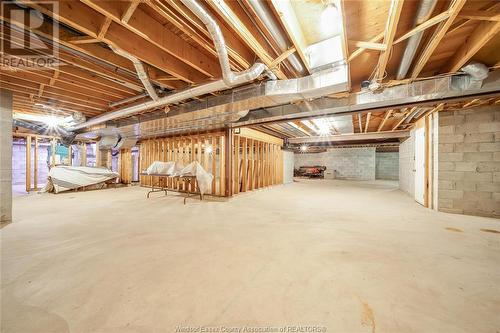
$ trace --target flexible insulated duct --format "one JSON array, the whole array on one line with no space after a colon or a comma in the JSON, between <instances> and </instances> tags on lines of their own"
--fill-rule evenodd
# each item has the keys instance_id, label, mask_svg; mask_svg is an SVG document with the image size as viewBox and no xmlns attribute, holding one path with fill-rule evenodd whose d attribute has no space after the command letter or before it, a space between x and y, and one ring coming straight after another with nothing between
<instances>
[{"instance_id":1,"label":"flexible insulated duct","mask_svg":"<svg viewBox=\"0 0 500 333\"><path fill-rule=\"evenodd\" d=\"M195 0L181 0L206 26L214 42L217 51L222 73L222 79L191 88L151 101L138 105L127 107L95 117L84 123L73 126L70 130L76 130L95 125L111 120L132 115L148 109L152 109L210 93L228 89L257 79L263 72L267 70L267 66L261 63L256 63L248 69L241 72L236 73L231 70L227 49L223 35L216 21L208 11L200 4Z\"/></svg>"},{"instance_id":2,"label":"flexible insulated duct","mask_svg":"<svg viewBox=\"0 0 500 333\"><path fill-rule=\"evenodd\" d=\"M283 33L278 25L270 11L266 6L262 0L249 0L248 2L255 12L259 17L262 21L278 45L282 52L285 52L290 46L284 37L283 38ZM296 54L291 54L288 59L293 67L300 73L304 73L304 68L301 63Z\"/></svg>"},{"instance_id":3,"label":"flexible insulated duct","mask_svg":"<svg viewBox=\"0 0 500 333\"><path fill-rule=\"evenodd\" d=\"M397 75L397 79L404 79L408 72L410 66L413 60L423 35L423 32L421 31L409 37L403 56L400 63ZM422 0L419 8L417 14L414 24L416 26L428 20L434 9L437 3L437 0Z\"/></svg>"},{"instance_id":4,"label":"flexible insulated duct","mask_svg":"<svg viewBox=\"0 0 500 333\"><path fill-rule=\"evenodd\" d=\"M142 62L138 59L127 52L124 51L115 47L111 46L111 48L115 53L124 57L130 60L133 64L136 70L138 77L142 83L148 94L152 100L157 101L159 98L153 85L151 82Z\"/></svg>"}]
</instances>

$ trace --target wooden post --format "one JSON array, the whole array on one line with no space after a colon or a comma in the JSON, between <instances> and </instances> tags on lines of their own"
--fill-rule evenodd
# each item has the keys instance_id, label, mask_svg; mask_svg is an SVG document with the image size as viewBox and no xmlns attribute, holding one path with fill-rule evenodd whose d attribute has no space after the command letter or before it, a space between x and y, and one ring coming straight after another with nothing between
<instances>
[{"instance_id":1,"label":"wooden post","mask_svg":"<svg viewBox=\"0 0 500 333\"><path fill-rule=\"evenodd\" d=\"M57 139L53 138L51 141L51 165L52 167L55 166L56 162L55 160L56 142Z\"/></svg>"},{"instance_id":2,"label":"wooden post","mask_svg":"<svg viewBox=\"0 0 500 333\"><path fill-rule=\"evenodd\" d=\"M233 180L233 169L232 165L233 163L233 130L229 127L226 131L224 140L225 142L225 196L230 197L233 195L233 188L232 184Z\"/></svg>"},{"instance_id":3,"label":"wooden post","mask_svg":"<svg viewBox=\"0 0 500 333\"><path fill-rule=\"evenodd\" d=\"M26 192L30 193L31 187L31 136L27 136L26 139L26 188Z\"/></svg>"},{"instance_id":4,"label":"wooden post","mask_svg":"<svg viewBox=\"0 0 500 333\"><path fill-rule=\"evenodd\" d=\"M34 178L33 176L34 184L33 188L36 190L38 189L38 137L35 136L34 139L34 163L33 167L34 173L33 171Z\"/></svg>"},{"instance_id":5,"label":"wooden post","mask_svg":"<svg viewBox=\"0 0 500 333\"><path fill-rule=\"evenodd\" d=\"M81 148L82 146L81 157L81 166L87 166L87 145L86 143L82 143Z\"/></svg>"},{"instance_id":6,"label":"wooden post","mask_svg":"<svg viewBox=\"0 0 500 333\"><path fill-rule=\"evenodd\" d=\"M72 145L69 145L68 148L68 165L71 166L72 166L72 159L73 161L72 157L73 153Z\"/></svg>"}]
</instances>

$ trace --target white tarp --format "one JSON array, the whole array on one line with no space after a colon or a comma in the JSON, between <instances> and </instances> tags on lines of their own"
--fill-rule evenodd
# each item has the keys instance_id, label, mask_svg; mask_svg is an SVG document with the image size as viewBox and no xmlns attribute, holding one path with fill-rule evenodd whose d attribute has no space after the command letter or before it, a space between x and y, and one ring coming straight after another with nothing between
<instances>
[{"instance_id":1,"label":"white tarp","mask_svg":"<svg viewBox=\"0 0 500 333\"><path fill-rule=\"evenodd\" d=\"M172 176L172 177L177 176L181 177L184 176L195 176L197 181L199 190L201 194L210 193L212 185L213 175L208 172L202 167L200 163L196 161L192 162L185 167L179 162L175 162L171 161L167 162L155 161L147 168L146 173L150 175L154 175L155 174L159 175Z\"/></svg>"},{"instance_id":2,"label":"white tarp","mask_svg":"<svg viewBox=\"0 0 500 333\"><path fill-rule=\"evenodd\" d=\"M48 174L48 181L46 187L41 191L46 192L53 192L57 193L85 186L89 186L101 183L119 177L119 174L108 169L95 167L86 167L78 166L80 167L66 166L56 166L51 168Z\"/></svg>"},{"instance_id":3,"label":"white tarp","mask_svg":"<svg viewBox=\"0 0 500 333\"><path fill-rule=\"evenodd\" d=\"M146 172L148 175L151 174L159 174L171 176L179 175L182 170L185 166L180 162L168 161L170 162L155 161L147 168Z\"/></svg>"}]
</instances>

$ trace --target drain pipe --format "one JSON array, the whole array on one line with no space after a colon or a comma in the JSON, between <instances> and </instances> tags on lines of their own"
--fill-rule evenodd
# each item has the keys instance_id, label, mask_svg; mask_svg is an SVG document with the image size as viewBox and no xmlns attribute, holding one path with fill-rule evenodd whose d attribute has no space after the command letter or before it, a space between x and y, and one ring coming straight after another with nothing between
<instances>
[{"instance_id":1,"label":"drain pipe","mask_svg":"<svg viewBox=\"0 0 500 333\"><path fill-rule=\"evenodd\" d=\"M148 94L156 102L159 98L154 87L149 79L148 75L146 71L142 62L138 59L127 52L124 51L113 46L109 46L115 53L124 57L130 60L133 64L136 70L138 77L142 83Z\"/></svg>"},{"instance_id":2,"label":"drain pipe","mask_svg":"<svg viewBox=\"0 0 500 333\"><path fill-rule=\"evenodd\" d=\"M123 108L112 112L108 112L93 118L86 122L77 125L70 128L71 132L77 130L103 123L118 118L126 117L140 112L146 110L156 108L181 101L198 96L207 94L218 91L224 90L255 80L264 72L268 70L267 66L261 63L255 63L248 69L238 73L233 72L230 68L229 59L223 35L217 23L208 11L195 0L181 0L207 27L214 42L221 67L222 75L222 79L204 84L177 92L155 100L146 102L142 104Z\"/></svg>"},{"instance_id":3,"label":"drain pipe","mask_svg":"<svg viewBox=\"0 0 500 333\"><path fill-rule=\"evenodd\" d=\"M409 37L403 56L401 60L397 74L397 79L399 80L405 78L408 72L410 66L414 58L423 35L423 32L421 31ZM429 19L437 3L437 0L422 0L421 4L420 4L414 24L416 26L424 22Z\"/></svg>"},{"instance_id":4,"label":"drain pipe","mask_svg":"<svg viewBox=\"0 0 500 333\"><path fill-rule=\"evenodd\" d=\"M279 47L282 52L286 51L290 46L283 36L283 34L280 28L276 23L268 8L264 5L262 0L249 0L248 2L255 12L259 17L267 28ZM291 54L288 58L291 64L300 74L304 74L304 68L298 58L296 54Z\"/></svg>"}]
</instances>

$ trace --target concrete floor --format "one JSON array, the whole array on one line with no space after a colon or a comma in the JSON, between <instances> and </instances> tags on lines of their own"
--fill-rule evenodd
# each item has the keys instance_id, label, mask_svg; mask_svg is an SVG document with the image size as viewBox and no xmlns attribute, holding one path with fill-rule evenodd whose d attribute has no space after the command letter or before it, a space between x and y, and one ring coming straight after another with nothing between
<instances>
[{"instance_id":1,"label":"concrete floor","mask_svg":"<svg viewBox=\"0 0 500 333\"><path fill-rule=\"evenodd\" d=\"M500 332L500 234L480 229L500 230L500 220L440 213L423 208L389 182L302 181L241 195L227 202L201 202L191 199L185 207L180 197L164 197L158 193L145 200L145 189L137 187L54 195L48 194L17 197L14 203L15 222L1 229L2 252L2 332L175 332L177 328L217 328L268 327L268 332L283 326L314 326L322 332Z\"/></svg>"}]
</instances>

